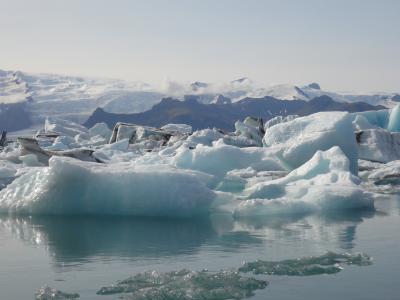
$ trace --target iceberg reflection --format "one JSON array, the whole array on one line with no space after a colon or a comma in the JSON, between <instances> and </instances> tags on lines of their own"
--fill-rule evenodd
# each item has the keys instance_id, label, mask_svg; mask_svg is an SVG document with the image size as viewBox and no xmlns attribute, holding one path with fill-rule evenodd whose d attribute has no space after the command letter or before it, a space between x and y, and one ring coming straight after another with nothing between
<instances>
[{"instance_id":1,"label":"iceberg reflection","mask_svg":"<svg viewBox=\"0 0 400 300\"><path fill-rule=\"evenodd\" d=\"M356 211L352 213L325 215L319 215L258 218L247 218L235 219L228 215L215 215L210 218L200 219L137 218L78 217L18 217L0 216L0 229L11 233L13 237L23 241L32 246L45 247L53 260L57 263L85 263L95 259L106 260L115 257L132 260L196 254L204 247L210 247L216 251L231 252L239 252L249 247L259 247L260 256L265 256L272 246L280 247L283 243L292 245L301 242L304 247L311 248L311 252L322 252L335 249L351 250L354 246L357 227L365 218L369 218L377 214L372 211Z\"/></svg>"}]
</instances>

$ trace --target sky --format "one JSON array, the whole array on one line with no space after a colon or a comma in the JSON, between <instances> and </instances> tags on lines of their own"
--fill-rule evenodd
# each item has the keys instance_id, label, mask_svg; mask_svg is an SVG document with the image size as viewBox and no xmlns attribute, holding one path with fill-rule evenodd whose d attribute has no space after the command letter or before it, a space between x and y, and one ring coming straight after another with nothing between
<instances>
[{"instance_id":1,"label":"sky","mask_svg":"<svg viewBox=\"0 0 400 300\"><path fill-rule=\"evenodd\" d=\"M222 82L245 76L264 86L280 83L305 84L318 81L325 90L346 91L377 91L400 92L400 0L275 0L249 0L243 1L229 0L107 0L0 0L0 69L113 78L159 83L166 79L187 82L195 81Z\"/></svg>"}]
</instances>

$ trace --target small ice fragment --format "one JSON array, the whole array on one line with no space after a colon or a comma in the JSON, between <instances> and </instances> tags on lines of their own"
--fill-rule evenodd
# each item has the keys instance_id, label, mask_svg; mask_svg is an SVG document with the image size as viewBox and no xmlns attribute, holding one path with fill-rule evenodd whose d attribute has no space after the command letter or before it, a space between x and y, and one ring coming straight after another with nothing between
<instances>
[{"instance_id":1,"label":"small ice fragment","mask_svg":"<svg viewBox=\"0 0 400 300\"><path fill-rule=\"evenodd\" d=\"M80 297L80 295L76 293L68 293L62 292L56 289L47 286L40 288L35 294L35 299L38 300L59 300L76 299Z\"/></svg>"},{"instance_id":2,"label":"small ice fragment","mask_svg":"<svg viewBox=\"0 0 400 300\"><path fill-rule=\"evenodd\" d=\"M372 258L366 254L362 253L357 253L353 254L347 253L341 253L327 252L326 254L318 256L314 256L295 259L291 259L280 261L268 261L258 260L254 262L246 262L238 271L246 273L251 272L255 274L277 275L298 276L308 276L326 274L334 274L343 270L342 264L351 265L364 266L372 264Z\"/></svg>"}]
</instances>

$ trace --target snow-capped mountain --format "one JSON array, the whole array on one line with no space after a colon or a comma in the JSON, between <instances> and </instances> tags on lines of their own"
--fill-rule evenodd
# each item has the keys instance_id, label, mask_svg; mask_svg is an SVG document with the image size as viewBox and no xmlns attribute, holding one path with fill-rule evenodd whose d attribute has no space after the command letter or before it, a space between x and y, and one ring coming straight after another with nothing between
<instances>
[{"instance_id":1,"label":"snow-capped mountain","mask_svg":"<svg viewBox=\"0 0 400 300\"><path fill-rule=\"evenodd\" d=\"M234 103L246 98L263 98L267 96L282 100L298 100L309 101L317 97L326 95L338 102L365 102L372 105L380 105L392 108L400 99L399 95L382 93L370 95L356 94L343 94L323 90L317 82L302 86L283 84L266 87L260 87L247 77L243 77L226 83L214 83L197 81L192 83L181 83L169 81L160 86L154 86L141 82L132 82L115 79L100 79L72 76L48 74L34 74L17 71L0 71L0 103L4 114L6 105L22 104L12 109L16 111L23 110L29 116L31 124L41 124L47 116L59 117L82 123L99 107L107 112L128 114L144 112L150 109L163 98L171 96L179 100L184 100L184 95L196 95L198 103L207 104L225 104Z\"/></svg>"},{"instance_id":2,"label":"snow-capped mountain","mask_svg":"<svg viewBox=\"0 0 400 300\"><path fill-rule=\"evenodd\" d=\"M260 94L264 93L265 96L268 96L283 100L301 100L308 101L320 96L328 96L338 102L364 102L373 105L381 105L390 108L395 106L400 101L400 94L390 93L364 94L339 93L323 90L322 90L319 84L314 82L308 85L299 87L299 86L287 84L283 84L275 85L258 92Z\"/></svg>"},{"instance_id":3,"label":"snow-capped mountain","mask_svg":"<svg viewBox=\"0 0 400 300\"><path fill-rule=\"evenodd\" d=\"M98 107L102 107L108 111L117 113L128 112L141 112L149 109L163 97L162 93L152 91L150 87L144 83L110 79L97 79L69 76L46 74L31 74L22 72L0 71L0 103L6 104L22 102L27 102L26 109L31 115L34 122L42 122L45 117L50 116L59 116L66 117L75 121L82 122Z\"/></svg>"}]
</instances>

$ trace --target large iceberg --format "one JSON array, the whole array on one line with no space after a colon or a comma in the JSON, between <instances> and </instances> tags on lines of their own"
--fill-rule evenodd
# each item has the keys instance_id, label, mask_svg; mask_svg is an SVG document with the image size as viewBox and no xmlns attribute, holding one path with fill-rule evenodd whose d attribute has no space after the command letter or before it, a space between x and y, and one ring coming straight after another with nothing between
<instances>
[{"instance_id":1,"label":"large iceberg","mask_svg":"<svg viewBox=\"0 0 400 300\"><path fill-rule=\"evenodd\" d=\"M183 170L164 165L142 166L137 166L130 163L124 163L108 165L84 162L71 158L51 157L48 167L32 170L18 178L5 189L0 192L0 212L35 214L105 214L153 216L188 216L206 213L215 197L215 193L206 186L213 177L203 173L187 170Z\"/></svg>"},{"instance_id":2,"label":"large iceberg","mask_svg":"<svg viewBox=\"0 0 400 300\"><path fill-rule=\"evenodd\" d=\"M317 150L327 150L334 146L339 146L343 152L349 159L350 169L353 174L357 174L357 158L358 160L357 146L352 123L353 119L351 115L345 112L321 112L309 116L296 118L290 121L276 124L266 129L263 141L264 146L276 149L277 153L286 163L292 169L297 168L309 160Z\"/></svg>"}]
</instances>

